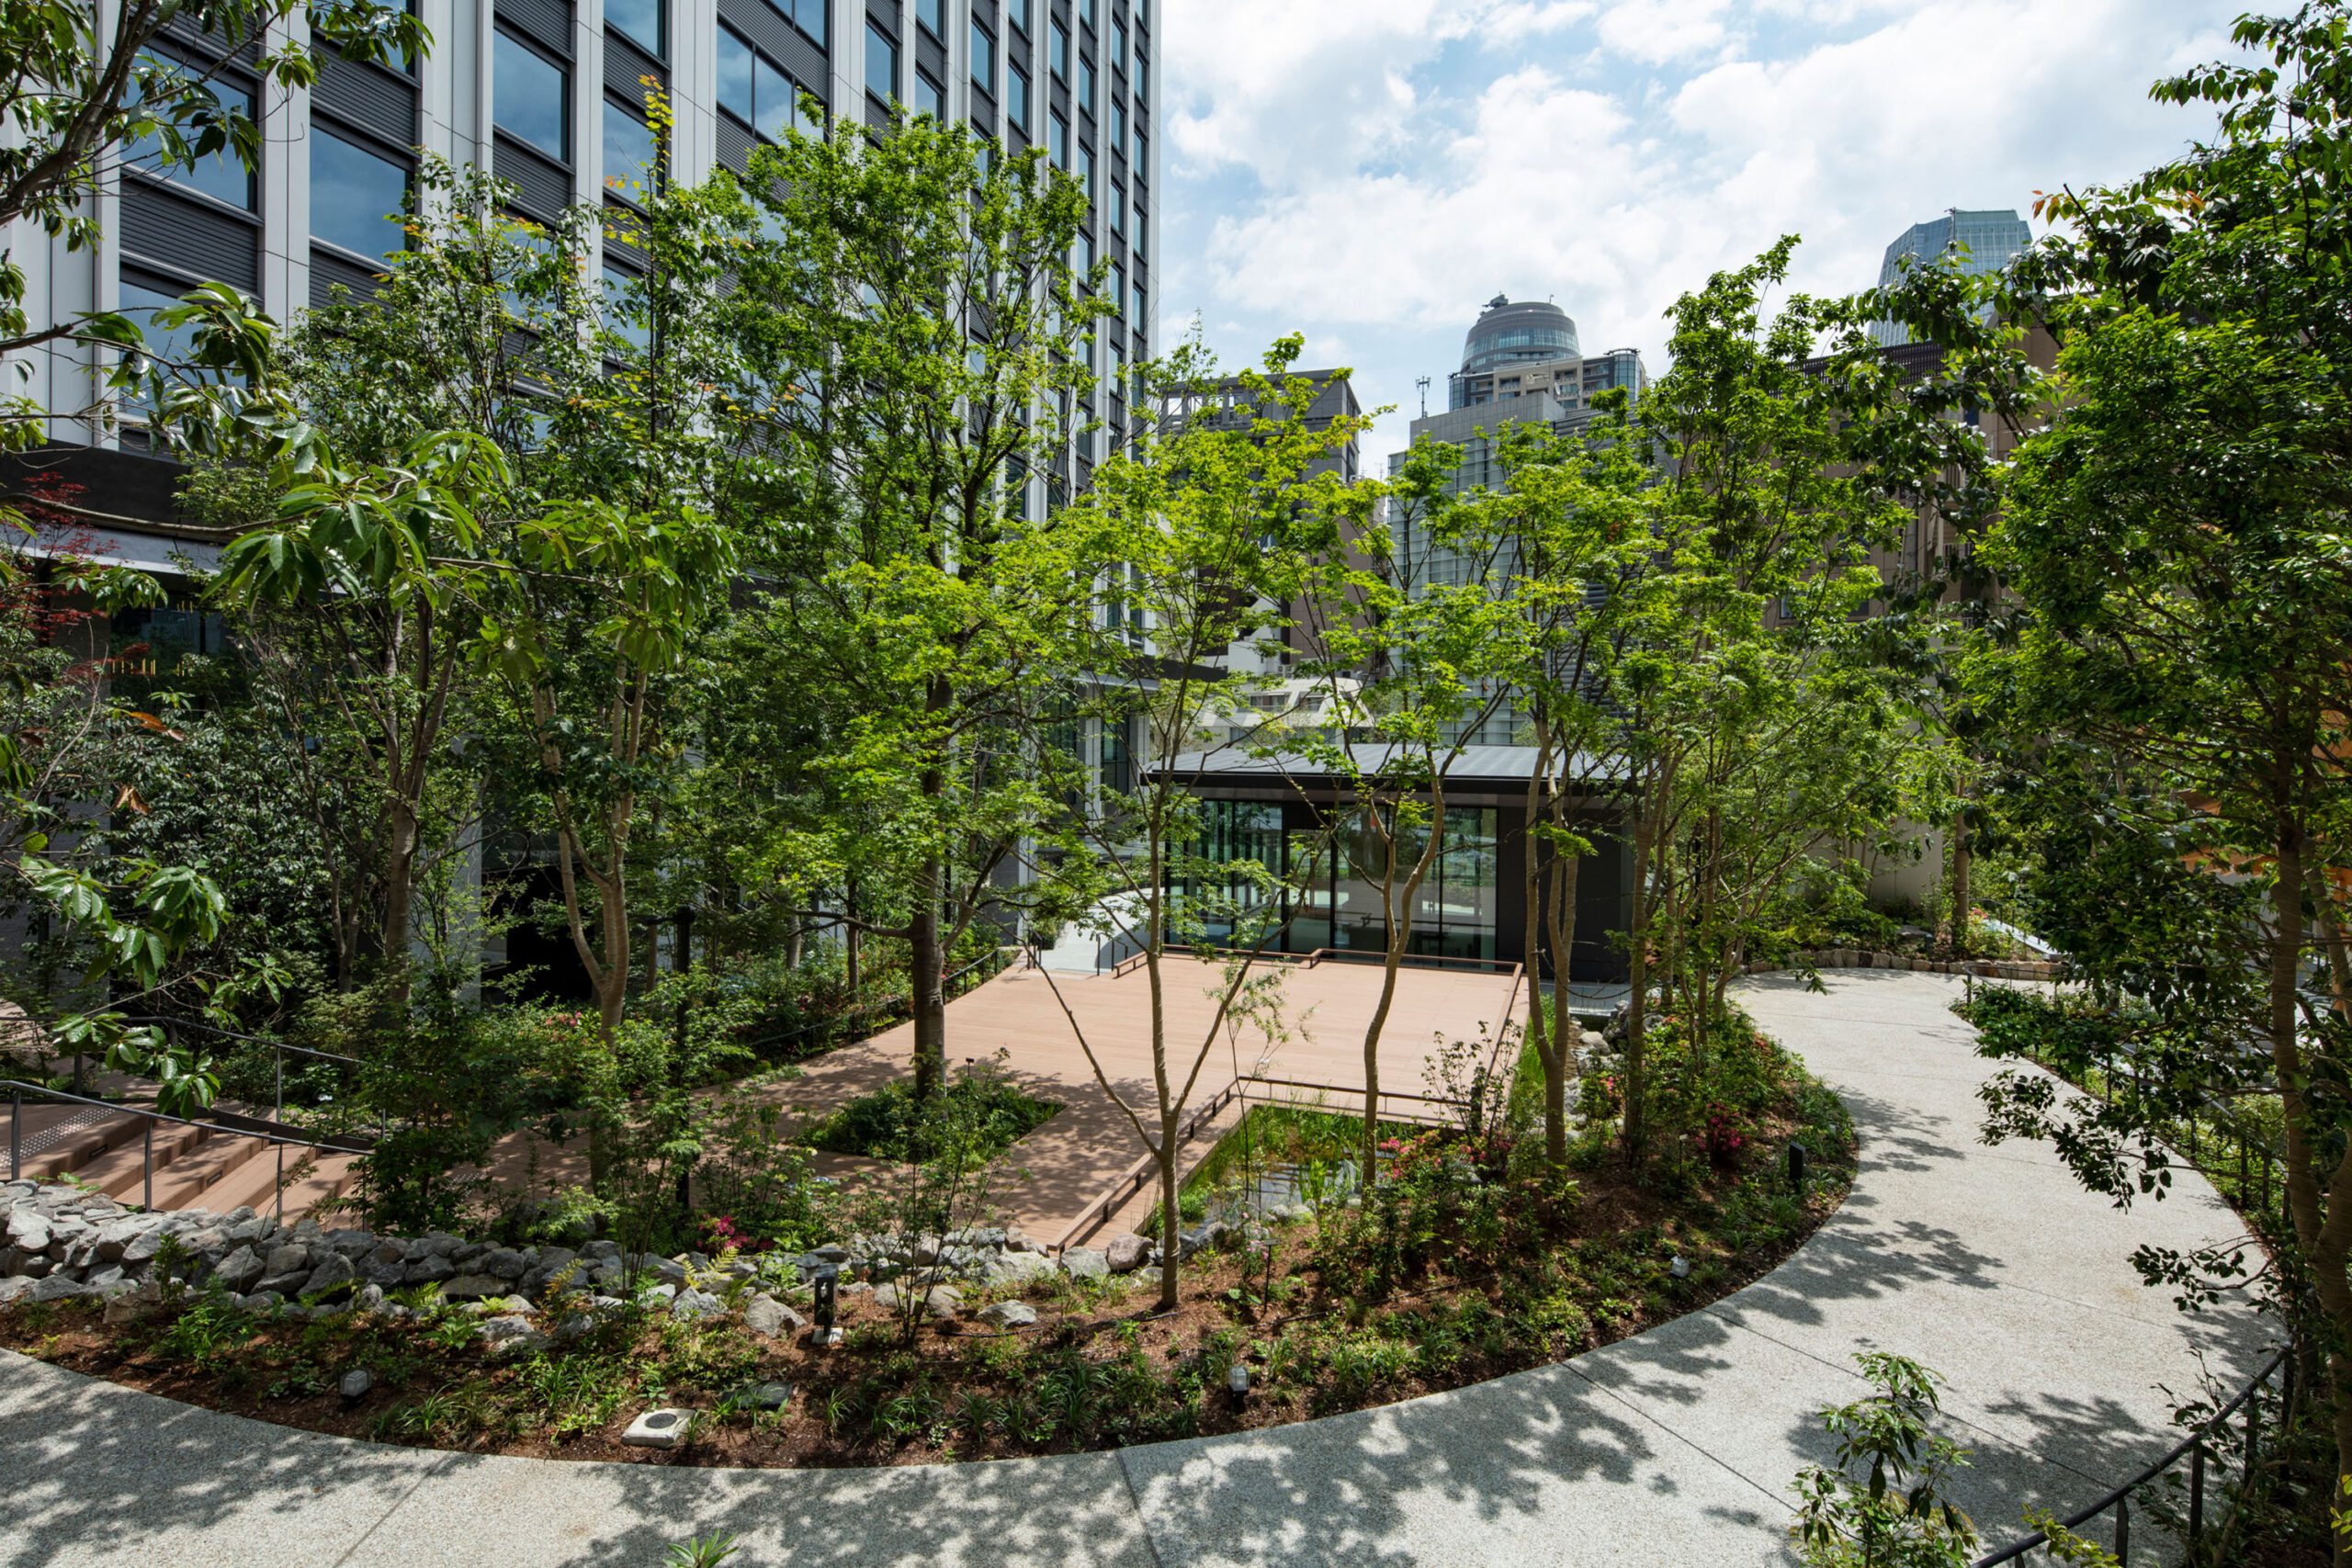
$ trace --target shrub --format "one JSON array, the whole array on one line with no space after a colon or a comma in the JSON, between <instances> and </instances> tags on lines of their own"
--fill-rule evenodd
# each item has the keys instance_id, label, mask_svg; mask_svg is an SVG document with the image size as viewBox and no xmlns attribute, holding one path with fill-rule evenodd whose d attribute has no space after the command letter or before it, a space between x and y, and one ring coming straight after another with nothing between
<instances>
[{"instance_id":1,"label":"shrub","mask_svg":"<svg viewBox=\"0 0 2352 1568\"><path fill-rule=\"evenodd\" d=\"M908 1083L895 1082L854 1100L805 1132L799 1141L809 1147L831 1153L899 1160L929 1158L930 1122ZM941 1090L943 1100L953 1102L960 1124L968 1127L986 1158L1001 1153L1063 1109L1059 1103L1024 1095L994 1063L974 1063Z\"/></svg>"}]
</instances>

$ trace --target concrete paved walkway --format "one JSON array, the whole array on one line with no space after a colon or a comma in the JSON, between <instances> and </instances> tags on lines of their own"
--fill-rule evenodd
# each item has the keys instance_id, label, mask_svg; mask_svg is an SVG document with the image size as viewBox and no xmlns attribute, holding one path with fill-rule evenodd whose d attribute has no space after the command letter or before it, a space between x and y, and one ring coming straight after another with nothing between
<instances>
[{"instance_id":1,"label":"concrete paved walkway","mask_svg":"<svg viewBox=\"0 0 2352 1568\"><path fill-rule=\"evenodd\" d=\"M1950 1377L1951 1431L1975 1454L1962 1499L1994 1540L2015 1534L2024 1505L2078 1506L2167 1444L2165 1393L2195 1386L2199 1351L2233 1383L2256 1365L2262 1337L2248 1314L2187 1321L2125 1261L2142 1241L2188 1247L2234 1234L2229 1212L2194 1178L2165 1201L2120 1214L2079 1191L2045 1149L1977 1145L1975 1088L1987 1071L1946 1006L1958 982L1908 972L1832 973L1823 998L1776 977L1747 987L1747 1005L1846 1097L1864 1134L1862 1174L1846 1208L1776 1273L1713 1307L1572 1362L1408 1404L1260 1433L1047 1460L878 1471L722 1472L450 1455L349 1442L216 1416L0 1355L0 1564L413 1568L593 1564L656 1568L665 1544L712 1529L738 1533L751 1565L1233 1564L1765 1564L1787 1562L1788 1483L1802 1464L1828 1457L1812 1413L1862 1393L1847 1357L1868 1347L1913 1355Z\"/></svg>"}]
</instances>

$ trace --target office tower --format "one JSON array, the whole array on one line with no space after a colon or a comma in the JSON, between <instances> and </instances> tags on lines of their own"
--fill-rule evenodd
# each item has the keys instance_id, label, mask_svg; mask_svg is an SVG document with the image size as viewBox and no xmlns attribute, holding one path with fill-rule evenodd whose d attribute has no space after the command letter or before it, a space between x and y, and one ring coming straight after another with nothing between
<instances>
[{"instance_id":1,"label":"office tower","mask_svg":"<svg viewBox=\"0 0 2352 1568\"><path fill-rule=\"evenodd\" d=\"M1583 357L1573 320L1550 302L1514 302L1499 294L1486 305L1466 336L1462 367L1448 376L1449 409L1410 422L1409 445L1428 440L1457 446L1463 458L1448 487L1458 492L1505 482L1496 454L1502 427L1514 423L1540 425L1561 436L1577 434L1600 417L1600 394L1622 387L1634 402L1647 390L1649 376L1638 352L1628 347ZM1412 588L1459 585L1473 580L1480 563L1429 539L1419 519L1392 511L1394 559L1412 579ZM1517 715L1506 706L1469 739L1481 744L1510 744L1517 727ZM1399 473L1408 454L1401 451L1389 457L1390 475Z\"/></svg>"},{"instance_id":2,"label":"office tower","mask_svg":"<svg viewBox=\"0 0 2352 1568\"><path fill-rule=\"evenodd\" d=\"M1886 248L1878 284L1883 288L1898 280L1905 257L1920 264L1931 264L1950 252L1962 251L1962 271L1973 275L1997 271L2032 243L2030 229L2014 209L1951 209L1940 218L1916 224ZM1911 342L1908 330L1898 322L1882 321L1872 325L1872 336L1883 346L1896 346Z\"/></svg>"},{"instance_id":3,"label":"office tower","mask_svg":"<svg viewBox=\"0 0 2352 1568\"><path fill-rule=\"evenodd\" d=\"M1121 369L1148 356L1155 341L1156 6L1137 0L415 0L435 43L405 71L329 59L313 88L265 93L226 66L222 90L245 92L263 135L257 172L221 157L163 176L126 168L98 205L104 242L80 254L41 240L17 249L29 264L29 296L62 321L76 310L121 309L141 319L198 283L220 280L254 296L280 321L325 299L335 284L367 295L385 254L406 243L397 216L408 208L422 152L492 170L513 184L517 212L545 220L581 201L625 211L655 177L693 184L722 165L741 170L758 141L781 139L810 94L828 117L886 126L894 98L917 112L960 118L1014 151L1041 144L1094 198L1084 255L1108 258L1117 313L1101 324L1093 352L1107 398ZM119 434L75 416L95 395L85 351L64 344L30 355L28 392L51 412L51 441L84 448L68 477L141 519L169 525L168 488L98 453L144 446L134 421ZM648 84L668 96L675 116L669 146L659 146L647 110ZM157 47L197 66L213 62L194 33L175 32ZM639 265L627 243L607 238L601 265L616 280Z\"/></svg>"}]
</instances>

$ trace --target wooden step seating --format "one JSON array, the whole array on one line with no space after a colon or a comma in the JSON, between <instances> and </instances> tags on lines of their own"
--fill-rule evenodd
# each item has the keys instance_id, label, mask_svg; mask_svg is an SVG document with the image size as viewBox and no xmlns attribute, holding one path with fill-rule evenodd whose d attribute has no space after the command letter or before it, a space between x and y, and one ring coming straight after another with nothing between
<instances>
[{"instance_id":1,"label":"wooden step seating","mask_svg":"<svg viewBox=\"0 0 2352 1568\"><path fill-rule=\"evenodd\" d=\"M22 1174L43 1181L69 1174L127 1203L141 1203L148 1189L149 1151L142 1138L150 1121L137 1111L153 1103L150 1086L110 1075L91 1079L96 1093L125 1098L121 1110L58 1103L26 1104L17 1134ZM198 1208L224 1213L243 1205L273 1214L279 1209L277 1148L268 1140L224 1128L159 1122L153 1123L153 1204L159 1210ZM339 1152L313 1156L309 1149L288 1147L283 1212L289 1222L351 1187L356 1156ZM265 1111L225 1100L213 1110L266 1120Z\"/></svg>"}]
</instances>

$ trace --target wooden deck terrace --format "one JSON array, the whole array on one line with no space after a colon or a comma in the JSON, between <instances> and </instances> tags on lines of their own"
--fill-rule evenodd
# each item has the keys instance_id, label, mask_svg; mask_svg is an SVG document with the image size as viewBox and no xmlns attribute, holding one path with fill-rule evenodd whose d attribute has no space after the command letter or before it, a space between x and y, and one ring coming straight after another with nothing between
<instances>
[{"instance_id":1,"label":"wooden deck terrace","mask_svg":"<svg viewBox=\"0 0 2352 1568\"><path fill-rule=\"evenodd\" d=\"M1105 1092L1094 1068L1149 1121L1153 1103L1150 976L1137 964L1118 975L1087 976L1011 968L947 1006L947 1047L951 1067L993 1059L1023 1090L1065 1107L1009 1152L999 1201L1031 1236L1049 1243L1147 1152L1133 1126ZM1163 1009L1171 1071L1181 1074L1201 1060L1189 1106L1202 1107L1239 1076L1291 1080L1278 1095L1261 1090L1249 1097L1313 1100L1325 1085L1334 1110L1360 1112L1364 1084L1363 1037L1381 992L1380 965L1357 962L1271 963L1265 969L1283 977L1282 1010L1291 1038L1273 1046L1250 1024L1235 1032L1215 1027L1219 968L1187 955L1171 953L1163 964ZM1493 1040L1525 1003L1517 974L1409 966L1401 971L1378 1055L1383 1091L1430 1094L1424 1070L1445 1042ZM911 1071L913 1032L910 1022L816 1058L800 1076L762 1091L788 1111L787 1127L799 1127ZM491 1168L502 1182L539 1186L585 1181L584 1142L560 1148L518 1134L501 1144ZM1091 1231L1132 1225L1148 1212L1157 1193L1147 1190L1114 1206ZM1206 1153L1238 1111L1238 1105L1204 1127L1184 1151L1186 1170ZM819 1169L852 1179L872 1162L820 1154Z\"/></svg>"}]
</instances>

